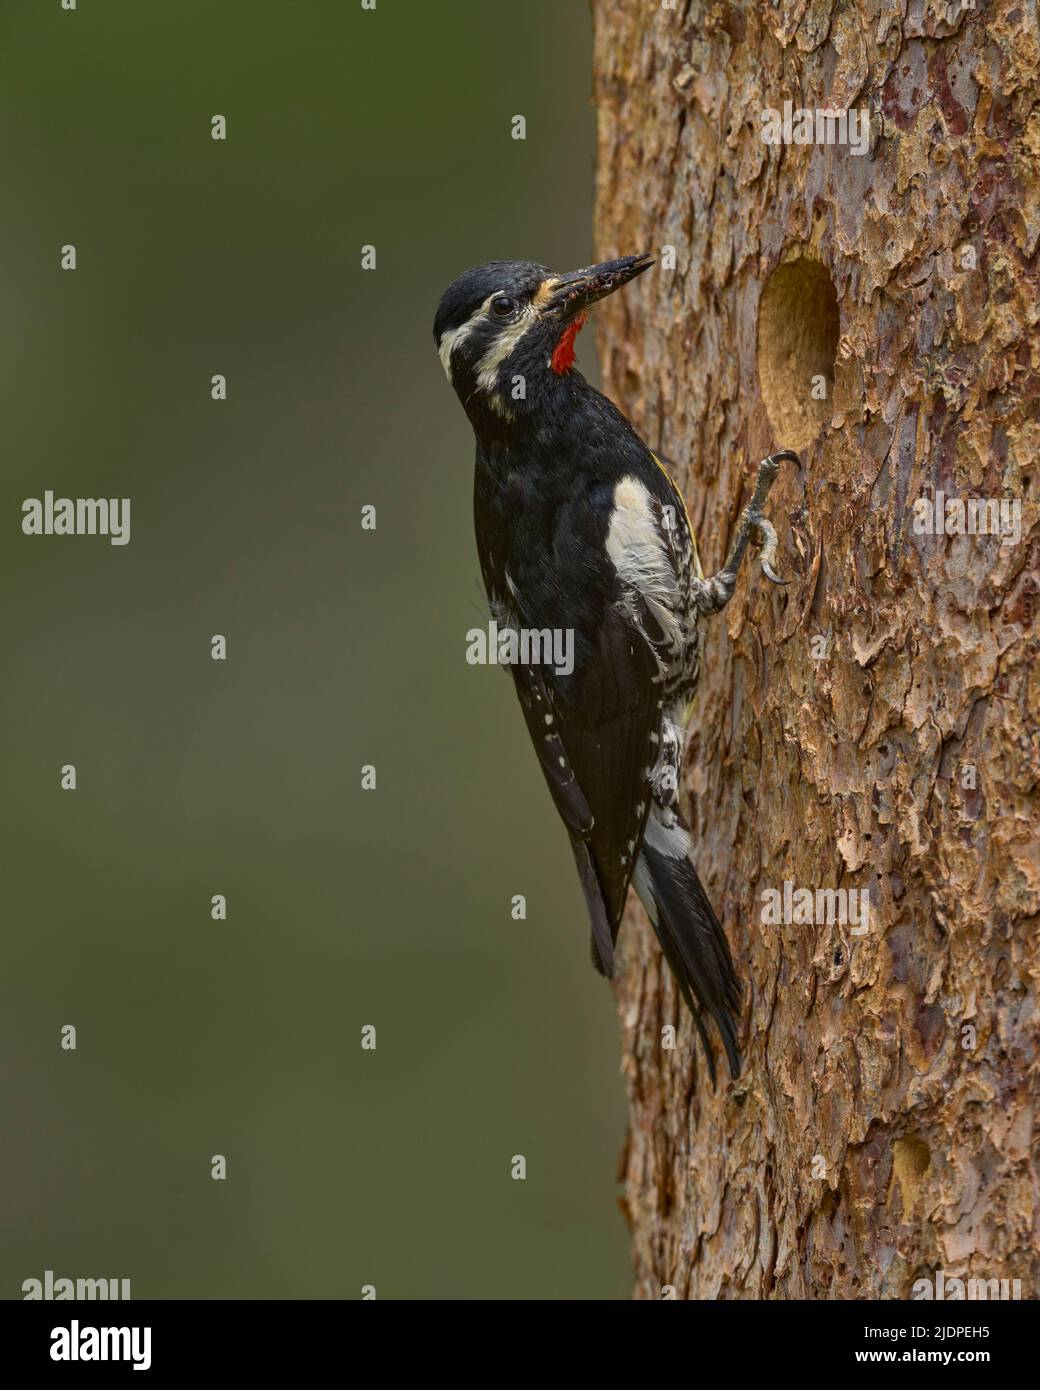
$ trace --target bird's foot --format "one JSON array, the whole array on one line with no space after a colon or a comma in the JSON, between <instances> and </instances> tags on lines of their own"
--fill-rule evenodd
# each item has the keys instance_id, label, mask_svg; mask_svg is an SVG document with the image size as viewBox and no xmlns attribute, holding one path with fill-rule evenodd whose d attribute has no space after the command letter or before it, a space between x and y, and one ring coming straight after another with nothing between
<instances>
[{"instance_id":1,"label":"bird's foot","mask_svg":"<svg viewBox=\"0 0 1040 1390\"><path fill-rule=\"evenodd\" d=\"M748 533L754 537L761 547L760 560L761 567L767 578L775 584L785 585L789 582L776 573L775 567L779 541L775 528L765 515L763 510L764 504L779 472L779 465L782 460L789 460L801 467L799 456L792 450L782 450L763 459L759 466L754 495L744 512Z\"/></svg>"},{"instance_id":2,"label":"bird's foot","mask_svg":"<svg viewBox=\"0 0 1040 1390\"><path fill-rule=\"evenodd\" d=\"M780 461L789 460L801 466L799 456L792 450L781 450L762 460L759 466L753 496L741 515L733 548L725 566L715 577L703 583L703 608L709 612L718 611L728 602L734 590L741 562L749 540L753 538L761 547L760 560L763 571L771 582L782 585L788 582L777 573L775 568L779 542L775 528L765 515L764 507L779 471Z\"/></svg>"}]
</instances>

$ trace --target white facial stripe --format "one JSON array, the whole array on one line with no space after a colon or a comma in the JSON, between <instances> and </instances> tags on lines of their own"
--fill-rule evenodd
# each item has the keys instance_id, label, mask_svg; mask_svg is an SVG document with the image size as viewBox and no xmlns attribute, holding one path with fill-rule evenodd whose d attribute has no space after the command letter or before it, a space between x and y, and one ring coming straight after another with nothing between
<instances>
[{"instance_id":1,"label":"white facial stripe","mask_svg":"<svg viewBox=\"0 0 1040 1390\"><path fill-rule=\"evenodd\" d=\"M492 393L497 383L498 373L501 366L515 350L521 339L537 318L537 314L532 305L528 305L515 323L504 328L499 332L491 346L480 361L477 377L477 384L486 393Z\"/></svg>"},{"instance_id":2,"label":"white facial stripe","mask_svg":"<svg viewBox=\"0 0 1040 1390\"><path fill-rule=\"evenodd\" d=\"M454 329L446 332L442 335L438 348L440 358L449 382L452 381L451 364L451 355L454 350L474 329L487 313L492 300L500 291L496 290L488 296L466 322Z\"/></svg>"},{"instance_id":3,"label":"white facial stripe","mask_svg":"<svg viewBox=\"0 0 1040 1390\"><path fill-rule=\"evenodd\" d=\"M441 338L438 351L441 361L449 382L452 381L450 362L451 354L455 346L464 339L471 330L472 324L466 323L455 329L446 331Z\"/></svg>"},{"instance_id":4,"label":"white facial stripe","mask_svg":"<svg viewBox=\"0 0 1040 1390\"><path fill-rule=\"evenodd\" d=\"M499 369L515 350L525 333L540 318L536 305L547 297L544 285L532 303L527 304L516 322L501 329L479 363L477 374L477 385L487 395L492 406L509 419L514 413L497 398L495 391ZM463 342L487 316L492 301L506 290L497 289L488 296L464 324L443 334L438 347L439 355L449 381L452 382L451 359L454 349Z\"/></svg>"}]
</instances>

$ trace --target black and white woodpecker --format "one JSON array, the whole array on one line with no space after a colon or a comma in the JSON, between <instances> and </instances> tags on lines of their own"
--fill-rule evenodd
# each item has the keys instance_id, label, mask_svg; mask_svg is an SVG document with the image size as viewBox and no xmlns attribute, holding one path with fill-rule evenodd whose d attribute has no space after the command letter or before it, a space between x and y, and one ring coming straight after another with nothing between
<instances>
[{"instance_id":1,"label":"black and white woodpecker","mask_svg":"<svg viewBox=\"0 0 1040 1390\"><path fill-rule=\"evenodd\" d=\"M572 633L573 669L523 663L510 666L531 739L571 843L591 922L593 963L608 979L613 973L615 944L630 882L641 899L704 1044L712 1082L716 1075L701 1010L716 1021L734 1078L741 1068L736 1035L742 996L726 937L690 859L691 838L680 811L678 793L688 710L699 677L703 618L722 609L731 597L748 540L760 542L762 570L775 582L776 533L762 512L781 459L798 457L786 449L762 461L752 499L741 515L729 560L715 576L704 578L684 500L664 467L618 410L574 369L574 340L589 306L648 269L654 258L637 254L561 275L535 263L498 261L465 272L444 292L433 329L441 361L476 436L474 507L479 558L488 600L499 629Z\"/></svg>"}]
</instances>

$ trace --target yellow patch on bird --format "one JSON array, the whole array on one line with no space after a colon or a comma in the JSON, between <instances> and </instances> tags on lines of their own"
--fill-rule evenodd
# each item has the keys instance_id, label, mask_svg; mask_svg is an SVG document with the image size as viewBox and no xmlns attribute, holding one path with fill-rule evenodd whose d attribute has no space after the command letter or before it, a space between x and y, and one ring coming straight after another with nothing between
<instances>
[{"instance_id":1,"label":"yellow patch on bird","mask_svg":"<svg viewBox=\"0 0 1040 1390\"><path fill-rule=\"evenodd\" d=\"M550 297L554 288L558 282L559 277L555 277L548 278L542 282L535 293L532 301L534 306L539 309L543 307Z\"/></svg>"},{"instance_id":2,"label":"yellow patch on bird","mask_svg":"<svg viewBox=\"0 0 1040 1390\"><path fill-rule=\"evenodd\" d=\"M691 544L693 567L698 578L703 578L703 572L699 556L696 536L684 497L671 475L657 455L650 451L651 456L667 480L681 503L687 523Z\"/></svg>"}]
</instances>

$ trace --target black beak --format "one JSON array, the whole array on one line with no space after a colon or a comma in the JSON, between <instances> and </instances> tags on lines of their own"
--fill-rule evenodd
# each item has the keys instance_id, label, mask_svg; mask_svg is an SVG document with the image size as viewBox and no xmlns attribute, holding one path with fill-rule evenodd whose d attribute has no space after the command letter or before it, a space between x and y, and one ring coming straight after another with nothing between
<instances>
[{"instance_id":1,"label":"black beak","mask_svg":"<svg viewBox=\"0 0 1040 1390\"><path fill-rule=\"evenodd\" d=\"M654 257L644 254L628 256L578 270L558 277L549 285L549 297L543 312L557 312L563 318L571 317L626 284L654 264Z\"/></svg>"}]
</instances>

